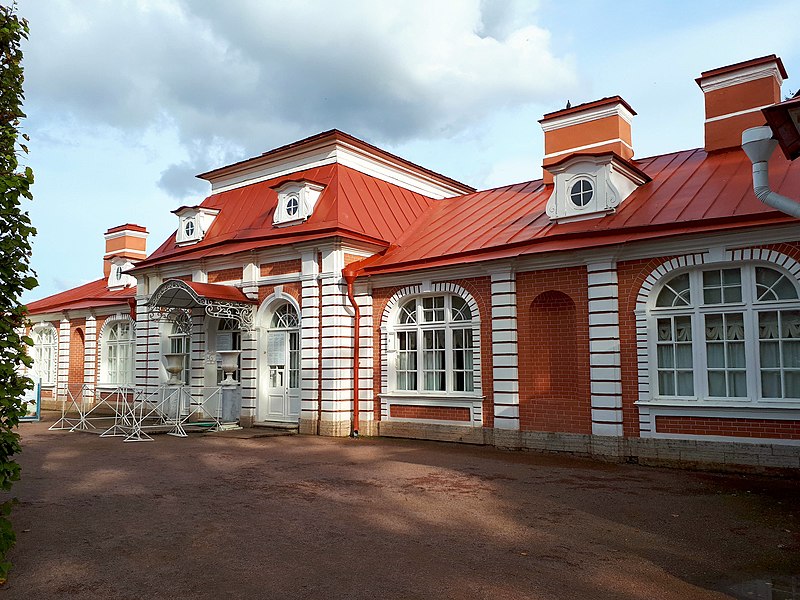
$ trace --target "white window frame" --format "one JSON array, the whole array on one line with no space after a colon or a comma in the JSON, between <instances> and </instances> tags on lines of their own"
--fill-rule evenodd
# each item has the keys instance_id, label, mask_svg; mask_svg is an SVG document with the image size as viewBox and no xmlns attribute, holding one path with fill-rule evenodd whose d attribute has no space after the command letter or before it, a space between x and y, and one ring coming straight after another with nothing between
<instances>
[{"instance_id":1,"label":"white window frame","mask_svg":"<svg viewBox=\"0 0 800 600\"><path fill-rule=\"evenodd\" d=\"M136 339L135 322L129 318L109 318L103 325L100 335L100 381L98 385L102 387L131 387L134 382ZM128 368L124 370L126 377L112 376L112 370L109 364L109 357L112 347L116 350L125 349L130 358ZM121 326L128 326L128 340L109 340L112 331ZM117 367L113 373L123 373L123 369ZM116 360L120 360L119 355L116 351L117 356Z\"/></svg>"},{"instance_id":2,"label":"white window frame","mask_svg":"<svg viewBox=\"0 0 800 600\"><path fill-rule=\"evenodd\" d=\"M787 277L800 297L800 286L796 277L780 265L764 261L748 261L704 264L667 272L651 290L647 305L647 333L648 369L651 393L649 402L638 402L643 405L648 403L705 407L779 408L800 407L800 398L763 398L761 391L761 368L759 350L758 313L788 310L800 310L800 300L757 301L755 297L755 271L757 267L764 267L778 272ZM715 397L709 395L708 372L708 359L706 349L705 316L709 314L727 314L740 313L744 316L744 348L746 380L746 393L744 397ZM691 327L693 366L693 394L689 396L662 395L659 388L657 347L658 337L658 319L677 315L691 315L692 321ZM739 268L741 275L742 296L741 301L705 305L703 295L703 272ZM685 273L689 274L691 300L691 307L657 307L656 302L660 293L671 280Z\"/></svg>"},{"instance_id":3,"label":"white window frame","mask_svg":"<svg viewBox=\"0 0 800 600\"><path fill-rule=\"evenodd\" d=\"M403 297L398 303L391 317L391 331L387 333L387 339L392 356L388 361L388 391L393 396L401 396L425 398L476 398L481 396L479 371L480 367L479 357L479 323L475 310L467 298L455 293L432 292ZM425 332L444 331L445 377L445 390L425 390L424 341ZM454 331L469 330L472 338L472 390L455 390L454 350L453 345ZM397 372L397 365L399 353L399 336L416 333L416 389L400 389L398 385ZM446 318L442 321L423 321L423 302L425 298L444 298L444 312ZM452 301L453 297L458 297L465 302L472 314L470 320L456 321L452 320ZM416 301L416 324L403 324L398 321L402 310L410 301Z\"/></svg>"},{"instance_id":4,"label":"white window frame","mask_svg":"<svg viewBox=\"0 0 800 600\"><path fill-rule=\"evenodd\" d=\"M42 386L55 386L57 379L59 331L50 324L38 324L33 327L31 334L34 341L33 352L33 357L34 363L32 369L34 376L41 381ZM42 341L45 335L52 336L51 341Z\"/></svg>"},{"instance_id":5,"label":"white window frame","mask_svg":"<svg viewBox=\"0 0 800 600\"><path fill-rule=\"evenodd\" d=\"M165 354L172 353L185 353L182 375L182 380L185 385L189 385L191 380L191 336L192 322L190 313L182 313L176 310L167 319L162 322L161 331L162 345L162 358ZM169 375L162 369L162 380L169 381ZM178 346L183 349L178 351Z\"/></svg>"}]
</instances>

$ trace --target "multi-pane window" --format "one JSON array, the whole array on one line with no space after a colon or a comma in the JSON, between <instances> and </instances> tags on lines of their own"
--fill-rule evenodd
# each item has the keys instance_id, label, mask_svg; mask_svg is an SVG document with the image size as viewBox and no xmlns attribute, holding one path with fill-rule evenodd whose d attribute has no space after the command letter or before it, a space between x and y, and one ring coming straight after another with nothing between
<instances>
[{"instance_id":1,"label":"multi-pane window","mask_svg":"<svg viewBox=\"0 0 800 600\"><path fill-rule=\"evenodd\" d=\"M283 387L282 381L284 368L287 372L288 388L300 388L300 337L299 328L300 320L296 309L286 302L275 310L271 323L272 335L271 340L281 348L285 348L286 354L278 357L273 356L270 366L270 379L272 387ZM274 331L281 329L288 330L285 332ZM288 358L288 365L283 364Z\"/></svg>"},{"instance_id":2,"label":"multi-pane window","mask_svg":"<svg viewBox=\"0 0 800 600\"><path fill-rule=\"evenodd\" d=\"M57 330L53 326L36 327L32 333L34 343L33 352L34 365L33 366L34 378L40 380L43 385L51 385L55 383L56 378L58 336Z\"/></svg>"},{"instance_id":3,"label":"multi-pane window","mask_svg":"<svg viewBox=\"0 0 800 600\"><path fill-rule=\"evenodd\" d=\"M128 321L118 321L110 324L103 329L102 345L104 353L104 383L120 385L131 385L133 381L133 360L135 344L135 338L133 324Z\"/></svg>"},{"instance_id":4,"label":"multi-pane window","mask_svg":"<svg viewBox=\"0 0 800 600\"><path fill-rule=\"evenodd\" d=\"M650 332L652 348L655 353L656 397L716 401L727 399L763 401L800 398L800 304L796 283L789 275L771 267L750 264L734 267L688 271L672 277L662 284L650 313Z\"/></svg>"},{"instance_id":5,"label":"multi-pane window","mask_svg":"<svg viewBox=\"0 0 800 600\"><path fill-rule=\"evenodd\" d=\"M455 295L433 295L409 299L400 305L397 315L394 334L396 339L394 373L395 379L395 389L402 391L431 392L474 392L473 337L473 318L472 311L464 299Z\"/></svg>"}]
</instances>

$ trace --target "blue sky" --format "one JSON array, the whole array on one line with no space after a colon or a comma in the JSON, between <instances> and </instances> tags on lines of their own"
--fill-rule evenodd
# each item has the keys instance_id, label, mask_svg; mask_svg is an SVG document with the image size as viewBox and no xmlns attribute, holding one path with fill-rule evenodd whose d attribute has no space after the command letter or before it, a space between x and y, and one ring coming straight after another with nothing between
<instances>
[{"instance_id":1,"label":"blue sky","mask_svg":"<svg viewBox=\"0 0 800 600\"><path fill-rule=\"evenodd\" d=\"M632 135L637 158L702 146L703 98L694 80L702 71L772 53L781 57L789 74L783 94L800 89L800 2L507 1L492 0L314 1L229 0L225 2L177 0L20 0L20 13L31 22L31 37L25 47L27 132L32 138L28 160L36 175L31 215L38 232L32 261L41 285L25 297L33 300L102 277L103 231L129 221L149 228L148 249L153 250L176 228L172 208L201 202L208 188L192 175L334 127L478 188L486 188L540 177L543 140L538 120L545 112L619 93L637 112Z\"/></svg>"}]
</instances>

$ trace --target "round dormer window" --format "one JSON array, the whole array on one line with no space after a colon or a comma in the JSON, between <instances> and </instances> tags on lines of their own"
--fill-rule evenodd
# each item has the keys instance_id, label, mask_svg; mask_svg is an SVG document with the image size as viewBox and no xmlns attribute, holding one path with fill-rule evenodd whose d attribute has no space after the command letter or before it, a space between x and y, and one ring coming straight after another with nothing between
<instances>
[{"instance_id":1,"label":"round dormer window","mask_svg":"<svg viewBox=\"0 0 800 600\"><path fill-rule=\"evenodd\" d=\"M285 205L286 213L288 217L294 217L298 215L299 209L299 198L296 194L292 194L287 197Z\"/></svg>"},{"instance_id":2,"label":"round dormer window","mask_svg":"<svg viewBox=\"0 0 800 600\"><path fill-rule=\"evenodd\" d=\"M122 277L123 273L122 268L121 266L117 266L115 270L115 277L117 281L120 281Z\"/></svg>"},{"instance_id":3,"label":"round dormer window","mask_svg":"<svg viewBox=\"0 0 800 600\"><path fill-rule=\"evenodd\" d=\"M593 198L593 187L591 181L584 179L580 179L574 183L570 189L569 197L572 203L579 208L585 208Z\"/></svg>"},{"instance_id":4,"label":"round dormer window","mask_svg":"<svg viewBox=\"0 0 800 600\"><path fill-rule=\"evenodd\" d=\"M187 219L184 224L184 234L186 238L191 238L194 234L195 230L195 226L194 219Z\"/></svg>"}]
</instances>

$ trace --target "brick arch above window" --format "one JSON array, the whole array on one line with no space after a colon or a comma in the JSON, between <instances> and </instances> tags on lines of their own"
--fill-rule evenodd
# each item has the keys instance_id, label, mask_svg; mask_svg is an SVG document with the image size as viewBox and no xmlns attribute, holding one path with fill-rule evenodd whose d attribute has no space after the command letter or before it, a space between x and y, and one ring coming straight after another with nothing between
<instances>
[{"instance_id":1,"label":"brick arch above window","mask_svg":"<svg viewBox=\"0 0 800 600\"><path fill-rule=\"evenodd\" d=\"M465 288L457 284L445 282L436 282L427 287L420 284L408 286L399 290L392 295L387 302L381 317L381 327L385 328L391 325L392 322L391 317L395 312L400 302L410 297L431 294L451 294L459 296L464 299L473 314L472 323L480 323L480 312L477 301L474 298Z\"/></svg>"},{"instance_id":2,"label":"brick arch above window","mask_svg":"<svg viewBox=\"0 0 800 600\"><path fill-rule=\"evenodd\" d=\"M440 282L427 285L419 284L405 287L397 291L389 298L381 316L380 326L381 352L381 394L403 393L397 387L395 364L390 364L389 353L395 356L396 348L390 348L389 342L404 326L396 326L396 316L400 305L414 298L440 295L458 297L464 300L472 315L468 328L471 332L472 369L472 389L468 391L454 391L448 383L447 391L431 392L438 395L437 405L448 405L448 399L461 398L462 404L469 405L471 417L469 421L479 424L483 421L481 399L482 387L480 313L479 306L473 295L462 286L454 283ZM382 419L389 416L386 397L382 403ZM448 381L453 374L453 369L447 369ZM420 391L420 397L425 397L428 392Z\"/></svg>"},{"instance_id":3,"label":"brick arch above window","mask_svg":"<svg viewBox=\"0 0 800 600\"><path fill-rule=\"evenodd\" d=\"M638 292L636 302L636 314L644 314L648 304L652 290L660 283L664 281L667 275L671 272L689 267L699 267L713 262L723 264L727 262L766 262L783 268L800 281L800 263L792 257L780 252L766 248L743 248L745 249L727 250L722 261L712 261L706 260L706 254L698 253L680 256L665 261L651 271L645 279Z\"/></svg>"},{"instance_id":4,"label":"brick arch above window","mask_svg":"<svg viewBox=\"0 0 800 600\"><path fill-rule=\"evenodd\" d=\"M666 260L653 269L645 278L637 293L635 310L637 347L641 349L649 348L650 316L649 308L665 283L682 271L690 271L734 267L744 265L769 266L792 277L800 288L800 262L788 255L772 249L758 247L727 250L718 258L711 258L705 253L696 253L676 257ZM638 362L638 397L640 402L646 403L652 399L656 391L655 382L651 381L652 366L648 360ZM648 411L645 406L640 406L640 422L642 435L648 435L655 425L648 421Z\"/></svg>"}]
</instances>

